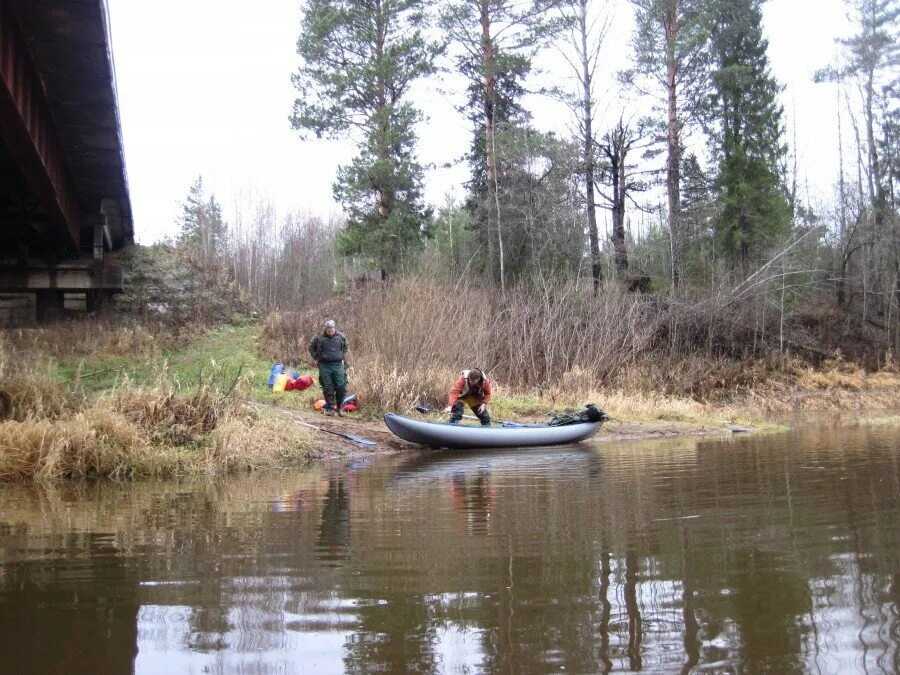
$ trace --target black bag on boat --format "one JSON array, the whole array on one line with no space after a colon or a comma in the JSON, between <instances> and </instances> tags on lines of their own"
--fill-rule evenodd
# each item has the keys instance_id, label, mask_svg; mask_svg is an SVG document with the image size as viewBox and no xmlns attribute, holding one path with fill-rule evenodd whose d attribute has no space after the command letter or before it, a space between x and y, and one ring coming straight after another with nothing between
<instances>
[{"instance_id":1,"label":"black bag on boat","mask_svg":"<svg viewBox=\"0 0 900 675\"><path fill-rule=\"evenodd\" d=\"M556 414L551 416L548 422L548 426L560 426L564 425L588 422L603 422L607 417L604 411L595 407L593 404L587 404L583 409L575 411Z\"/></svg>"}]
</instances>

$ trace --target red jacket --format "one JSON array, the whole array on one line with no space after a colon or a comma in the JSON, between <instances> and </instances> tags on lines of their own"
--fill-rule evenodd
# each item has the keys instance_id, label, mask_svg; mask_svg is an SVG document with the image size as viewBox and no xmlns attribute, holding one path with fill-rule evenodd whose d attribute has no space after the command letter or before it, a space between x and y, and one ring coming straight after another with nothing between
<instances>
[{"instance_id":1,"label":"red jacket","mask_svg":"<svg viewBox=\"0 0 900 675\"><path fill-rule=\"evenodd\" d=\"M468 382L468 371L464 371L462 375L455 383L450 393L448 401L448 405L452 407L459 399L474 399L482 403L488 403L491 398L491 383L487 378L483 378L482 382L480 387L471 388Z\"/></svg>"}]
</instances>

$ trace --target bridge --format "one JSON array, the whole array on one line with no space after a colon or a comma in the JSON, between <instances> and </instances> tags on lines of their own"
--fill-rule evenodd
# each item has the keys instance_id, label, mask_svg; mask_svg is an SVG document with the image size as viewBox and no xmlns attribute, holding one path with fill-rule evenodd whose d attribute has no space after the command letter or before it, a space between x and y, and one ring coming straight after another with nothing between
<instances>
[{"instance_id":1,"label":"bridge","mask_svg":"<svg viewBox=\"0 0 900 675\"><path fill-rule=\"evenodd\" d=\"M0 0L0 233L0 323L59 318L67 308L97 309L114 293L123 291L122 269L113 264L109 254L133 241L132 216L121 134L106 0Z\"/></svg>"}]
</instances>

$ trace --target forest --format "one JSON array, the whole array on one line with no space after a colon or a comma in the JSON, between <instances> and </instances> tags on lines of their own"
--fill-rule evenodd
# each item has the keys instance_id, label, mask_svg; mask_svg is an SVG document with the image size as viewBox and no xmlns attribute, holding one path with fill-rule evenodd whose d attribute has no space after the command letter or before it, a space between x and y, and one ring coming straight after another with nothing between
<instances>
[{"instance_id":1,"label":"forest","mask_svg":"<svg viewBox=\"0 0 900 675\"><path fill-rule=\"evenodd\" d=\"M452 305L461 294L485 292L502 306L507 293L528 296L527 304L584 303L585 313L599 314L593 303L639 306L647 344L683 354L701 350L734 356L795 353L819 359L839 348L875 368L894 358L900 339L900 233L896 184L900 175L900 139L898 5L887 0L847 0L847 34L836 43L840 57L814 74L815 80L836 90L839 137L819 140L838 148L839 163L830 200L805 203L797 182L802 174L768 56L760 0L633 0L634 33L628 40L630 68L613 74L634 105L617 109L597 84L606 67L600 51L611 38L608 0L457 0L446 4L419 0L307 0L297 46L302 65L292 78L298 94L289 122L302 138L352 138L358 153L339 170L332 187L341 215L290 213L278 216L266 198L249 201L229 220L199 179L190 189L179 224L179 243L193 248L200 264L222 267L262 310L297 310L364 284L387 291L402 278L417 278ZM417 162L417 143L429 124L416 105L415 86L452 75L465 84L465 103L457 112L471 124L467 183L441 204L427 204L422 193L429 169ZM537 130L525 105L535 60L548 49L560 54L571 71L571 79L539 94L565 102L573 120L568 135ZM598 213L612 225L607 232L598 227Z\"/></svg>"}]
</instances>

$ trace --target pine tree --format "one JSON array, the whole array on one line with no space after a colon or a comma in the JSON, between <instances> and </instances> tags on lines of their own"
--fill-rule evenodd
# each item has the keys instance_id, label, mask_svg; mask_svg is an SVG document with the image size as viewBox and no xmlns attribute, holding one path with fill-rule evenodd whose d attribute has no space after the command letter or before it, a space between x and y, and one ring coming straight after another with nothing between
<instances>
[{"instance_id":1,"label":"pine tree","mask_svg":"<svg viewBox=\"0 0 900 675\"><path fill-rule=\"evenodd\" d=\"M428 214L422 203L423 168L414 159L415 126L422 116L407 99L414 81L433 72L438 46L426 39L421 31L426 24L427 0L308 0L298 43L298 53L304 62L292 79L300 94L294 105L291 125L304 135L339 137L352 133L357 138L359 153L349 165L340 168L333 192L347 212L348 222L338 241L343 254L365 257L381 271L382 278L397 270L406 254L421 247L423 230Z\"/></svg>"},{"instance_id":2,"label":"pine tree","mask_svg":"<svg viewBox=\"0 0 900 675\"><path fill-rule=\"evenodd\" d=\"M223 243L226 228L220 205L212 194L207 200L204 191L202 177L198 177L191 186L186 200L182 204L182 216L176 221L180 228L176 238L180 245L189 247L200 256L203 263L211 263L216 257Z\"/></svg>"},{"instance_id":3,"label":"pine tree","mask_svg":"<svg viewBox=\"0 0 900 675\"><path fill-rule=\"evenodd\" d=\"M718 186L720 209L717 225L719 238L734 265L746 265L770 239L786 230L790 223L790 209L781 176L787 149L783 141L783 110L778 101L780 88L770 71L767 53L768 42L762 35L761 16L761 0L718 0L715 5L711 39L714 68L712 75L714 94L711 100L710 115L712 150L718 164Z\"/></svg>"},{"instance_id":4,"label":"pine tree","mask_svg":"<svg viewBox=\"0 0 900 675\"><path fill-rule=\"evenodd\" d=\"M635 10L636 27L633 39L635 67L624 74L626 82L640 90L650 92L662 110L666 121L667 160L666 169L667 213L672 244L672 283L679 286L683 273L683 249L686 244L684 228L681 223L680 176L683 132L687 126L696 121L704 98L709 92L709 3L701 0L631 0Z\"/></svg>"}]
</instances>

